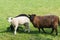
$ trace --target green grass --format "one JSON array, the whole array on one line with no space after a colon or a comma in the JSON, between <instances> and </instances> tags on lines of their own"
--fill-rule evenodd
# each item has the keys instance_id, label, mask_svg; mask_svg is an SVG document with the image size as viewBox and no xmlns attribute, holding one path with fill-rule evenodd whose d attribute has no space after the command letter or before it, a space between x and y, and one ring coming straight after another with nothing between
<instances>
[{"instance_id":1,"label":"green grass","mask_svg":"<svg viewBox=\"0 0 60 40\"><path fill-rule=\"evenodd\" d=\"M12 16L13 17L22 13L28 14L32 14L35 13L36 15L40 15L53 14L59 16L60 16L60 0L0 0L0 40L60 40L60 26L58 26L58 34L59 35L55 36L55 32L52 34L46 34L41 31L41 33L38 33L38 29L33 27L33 26L31 23L30 26L31 32L29 33L24 33L24 29L19 30L16 35L12 34L14 33L12 32L7 31L9 32L5 31L7 30L7 27L9 27L10 23L7 22L7 17ZM51 32L51 29L45 29L47 33L48 31L48 33ZM23 26L23 28L24 28L24 27Z\"/></svg>"}]
</instances>

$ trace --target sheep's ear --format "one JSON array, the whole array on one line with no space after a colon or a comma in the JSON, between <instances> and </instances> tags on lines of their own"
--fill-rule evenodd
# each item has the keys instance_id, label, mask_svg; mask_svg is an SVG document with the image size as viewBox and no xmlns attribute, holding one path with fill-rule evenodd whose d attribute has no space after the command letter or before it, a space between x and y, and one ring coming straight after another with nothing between
<instances>
[{"instance_id":1,"label":"sheep's ear","mask_svg":"<svg viewBox=\"0 0 60 40\"><path fill-rule=\"evenodd\" d=\"M36 16L36 14L31 14L34 16Z\"/></svg>"}]
</instances>

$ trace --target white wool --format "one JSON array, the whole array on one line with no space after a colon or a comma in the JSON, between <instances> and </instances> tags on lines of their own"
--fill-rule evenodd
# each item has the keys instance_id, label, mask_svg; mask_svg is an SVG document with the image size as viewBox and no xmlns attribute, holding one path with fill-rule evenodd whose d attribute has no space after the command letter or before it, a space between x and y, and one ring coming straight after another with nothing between
<instances>
[{"instance_id":1,"label":"white wool","mask_svg":"<svg viewBox=\"0 0 60 40\"><path fill-rule=\"evenodd\" d=\"M24 16L21 17L14 18L13 17L12 22L17 23L18 21L19 24L23 24L31 21L26 17Z\"/></svg>"}]
</instances>

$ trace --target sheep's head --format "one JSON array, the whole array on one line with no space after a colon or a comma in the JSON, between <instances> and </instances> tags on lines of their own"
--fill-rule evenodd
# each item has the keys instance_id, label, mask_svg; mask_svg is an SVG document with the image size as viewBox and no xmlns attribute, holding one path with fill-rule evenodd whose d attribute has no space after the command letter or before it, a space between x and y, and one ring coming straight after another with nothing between
<instances>
[{"instance_id":1,"label":"sheep's head","mask_svg":"<svg viewBox=\"0 0 60 40\"><path fill-rule=\"evenodd\" d=\"M13 18L11 17L9 17L8 20L8 22L11 22Z\"/></svg>"}]
</instances>

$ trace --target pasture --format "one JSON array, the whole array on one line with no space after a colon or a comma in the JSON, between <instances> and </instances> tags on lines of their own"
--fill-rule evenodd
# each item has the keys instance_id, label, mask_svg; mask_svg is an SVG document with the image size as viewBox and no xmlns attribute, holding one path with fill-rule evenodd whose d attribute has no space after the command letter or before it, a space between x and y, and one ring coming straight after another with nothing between
<instances>
[{"instance_id":1,"label":"pasture","mask_svg":"<svg viewBox=\"0 0 60 40\"><path fill-rule=\"evenodd\" d=\"M34 28L32 24L30 24L30 28L31 32L29 33L26 32L25 34L24 30L24 26L21 27L23 28L19 28L19 32L18 30L16 35L12 34L14 33L7 30L8 26L9 28L10 23L8 23L7 18L7 17L11 16L14 17L22 13L29 14L33 14L33 13L37 15L41 15L52 14L59 16L60 16L60 0L0 0L0 40L60 40L60 26L58 26L58 35L56 36L54 31L53 34L49 34L51 31L51 29L47 29L46 27L45 31L48 32L46 34L42 32L44 31L41 30L41 33L39 33L37 28Z\"/></svg>"}]
</instances>

